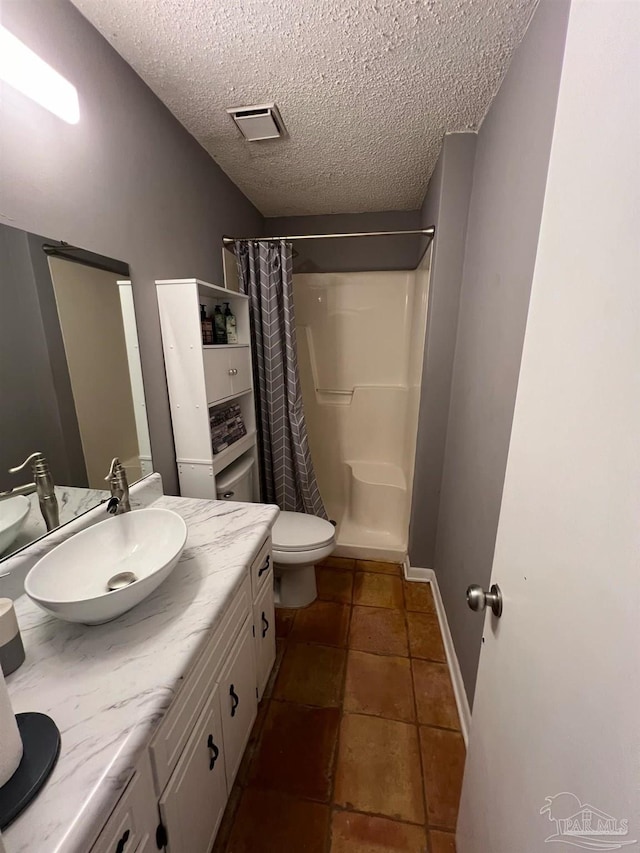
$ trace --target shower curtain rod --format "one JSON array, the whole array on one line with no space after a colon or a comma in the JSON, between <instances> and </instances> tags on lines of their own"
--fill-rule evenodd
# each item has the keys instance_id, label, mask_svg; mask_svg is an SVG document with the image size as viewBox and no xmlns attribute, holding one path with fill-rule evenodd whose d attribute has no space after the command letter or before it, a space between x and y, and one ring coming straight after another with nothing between
<instances>
[{"instance_id":1,"label":"shower curtain rod","mask_svg":"<svg viewBox=\"0 0 640 853\"><path fill-rule=\"evenodd\" d=\"M238 241L252 241L275 242L283 240L291 241L296 240L326 239L343 238L389 236L421 235L434 237L435 233L435 225L428 228L411 230L382 231L343 233L313 234L278 236L267 236L235 238L236 237L223 236L222 241L224 245L233 244Z\"/></svg>"}]
</instances>

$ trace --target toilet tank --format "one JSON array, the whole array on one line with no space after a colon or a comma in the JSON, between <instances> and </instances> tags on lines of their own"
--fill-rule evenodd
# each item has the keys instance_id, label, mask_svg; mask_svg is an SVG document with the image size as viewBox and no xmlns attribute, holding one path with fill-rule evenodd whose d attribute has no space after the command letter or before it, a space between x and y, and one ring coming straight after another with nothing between
<instances>
[{"instance_id":1,"label":"toilet tank","mask_svg":"<svg viewBox=\"0 0 640 853\"><path fill-rule=\"evenodd\" d=\"M247 456L239 459L225 468L216 478L216 491L218 500L226 500L246 502L253 502L253 496L254 460L252 456Z\"/></svg>"}]
</instances>

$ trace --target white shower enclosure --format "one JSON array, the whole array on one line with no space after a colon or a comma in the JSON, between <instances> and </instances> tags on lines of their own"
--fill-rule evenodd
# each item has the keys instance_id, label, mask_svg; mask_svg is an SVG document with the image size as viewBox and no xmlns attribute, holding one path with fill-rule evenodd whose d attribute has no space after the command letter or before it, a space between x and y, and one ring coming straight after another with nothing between
<instances>
[{"instance_id":1,"label":"white shower enclosure","mask_svg":"<svg viewBox=\"0 0 640 853\"><path fill-rule=\"evenodd\" d=\"M321 493L330 518L337 523L337 555L399 560L406 556L429 288L430 248L416 270L402 271L334 273L302 273L293 275L300 374L311 451Z\"/></svg>"}]
</instances>

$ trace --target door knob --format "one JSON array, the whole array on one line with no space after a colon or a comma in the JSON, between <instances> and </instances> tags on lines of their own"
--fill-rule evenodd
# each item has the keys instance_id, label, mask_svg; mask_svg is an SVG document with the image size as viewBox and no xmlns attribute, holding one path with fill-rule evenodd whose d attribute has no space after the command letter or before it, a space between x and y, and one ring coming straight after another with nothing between
<instances>
[{"instance_id":1,"label":"door knob","mask_svg":"<svg viewBox=\"0 0 640 853\"><path fill-rule=\"evenodd\" d=\"M466 592L467 603L470 609L476 612L483 611L488 605L496 617L501 617L503 606L503 600L501 590L497 584L493 584L488 592L483 589L480 585L474 584L469 586Z\"/></svg>"}]
</instances>

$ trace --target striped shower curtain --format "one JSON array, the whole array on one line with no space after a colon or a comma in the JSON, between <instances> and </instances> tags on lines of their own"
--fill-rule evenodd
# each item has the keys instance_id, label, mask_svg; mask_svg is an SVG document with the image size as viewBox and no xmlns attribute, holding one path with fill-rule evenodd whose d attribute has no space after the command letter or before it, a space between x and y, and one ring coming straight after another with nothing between
<instances>
[{"instance_id":1,"label":"striped shower curtain","mask_svg":"<svg viewBox=\"0 0 640 853\"><path fill-rule=\"evenodd\" d=\"M235 250L242 290L249 295L261 448L264 499L268 502L277 504L281 510L302 512L328 518L317 484L309 447L298 370L292 274L292 249L290 243L262 241L236 241Z\"/></svg>"}]
</instances>

